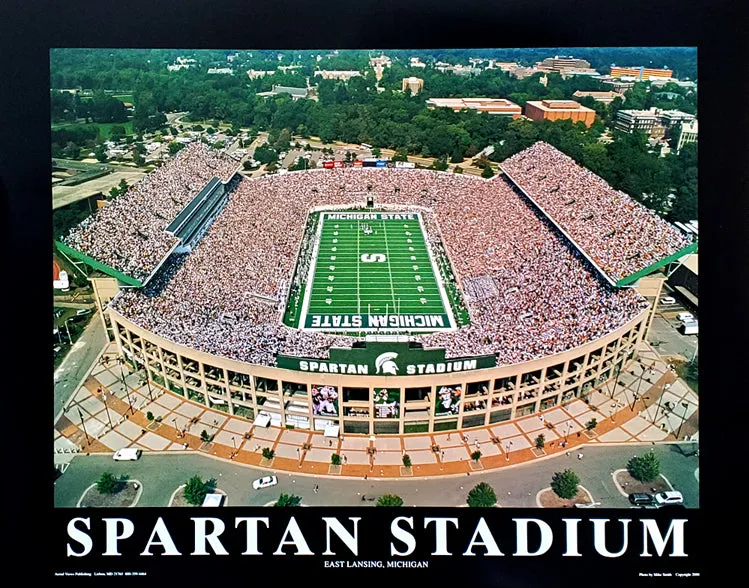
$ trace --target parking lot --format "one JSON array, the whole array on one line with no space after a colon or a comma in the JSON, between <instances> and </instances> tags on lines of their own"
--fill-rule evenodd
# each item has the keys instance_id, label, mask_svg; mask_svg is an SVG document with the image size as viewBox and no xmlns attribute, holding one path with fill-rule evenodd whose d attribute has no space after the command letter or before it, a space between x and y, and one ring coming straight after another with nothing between
<instances>
[{"instance_id":1,"label":"parking lot","mask_svg":"<svg viewBox=\"0 0 749 588\"><path fill-rule=\"evenodd\" d=\"M654 317L648 340L657 349L659 354L663 356L680 356L689 361L694 357L697 350L698 335L684 335L678 330L681 324L677 317L678 313L689 312L698 320L697 311L687 307L680 299L678 293L674 293L671 288L664 284L663 291L657 304L655 317ZM675 303L662 303L664 297L671 297L675 299Z\"/></svg>"}]
</instances>

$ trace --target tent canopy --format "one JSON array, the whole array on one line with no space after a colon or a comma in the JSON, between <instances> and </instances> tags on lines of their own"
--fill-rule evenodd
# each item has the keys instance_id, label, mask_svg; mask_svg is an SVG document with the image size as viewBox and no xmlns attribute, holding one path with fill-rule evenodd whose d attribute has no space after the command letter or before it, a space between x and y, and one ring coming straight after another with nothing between
<instances>
[{"instance_id":1,"label":"tent canopy","mask_svg":"<svg viewBox=\"0 0 749 588\"><path fill-rule=\"evenodd\" d=\"M339 435L340 426L338 425L332 425L330 426L326 426L324 432L324 437L333 437L337 438Z\"/></svg>"}]
</instances>

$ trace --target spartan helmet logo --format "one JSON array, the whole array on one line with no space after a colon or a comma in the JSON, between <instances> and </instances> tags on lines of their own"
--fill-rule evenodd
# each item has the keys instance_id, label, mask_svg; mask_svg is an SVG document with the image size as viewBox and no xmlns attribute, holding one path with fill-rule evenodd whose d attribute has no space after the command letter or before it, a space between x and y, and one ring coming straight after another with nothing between
<instances>
[{"instance_id":1,"label":"spartan helmet logo","mask_svg":"<svg viewBox=\"0 0 749 588\"><path fill-rule=\"evenodd\" d=\"M379 373L397 375L398 367L393 360L399 355L393 352L387 352L378 356L375 361L376 369L376 373L379 374Z\"/></svg>"}]
</instances>

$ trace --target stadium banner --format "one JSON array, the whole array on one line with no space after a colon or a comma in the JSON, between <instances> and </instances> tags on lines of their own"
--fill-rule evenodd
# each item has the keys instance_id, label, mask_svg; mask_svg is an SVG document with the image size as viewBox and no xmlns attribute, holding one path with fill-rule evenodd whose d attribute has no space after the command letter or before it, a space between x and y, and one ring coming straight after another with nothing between
<instances>
[{"instance_id":1,"label":"stadium banner","mask_svg":"<svg viewBox=\"0 0 749 588\"><path fill-rule=\"evenodd\" d=\"M445 349L431 349L413 348L407 343L366 342L364 348L330 348L330 359L303 358L277 355L277 367L294 371L356 375L406 376L459 372L496 367L496 356L488 355L465 358L455 358L445 359Z\"/></svg>"},{"instance_id":2,"label":"stadium banner","mask_svg":"<svg viewBox=\"0 0 749 588\"><path fill-rule=\"evenodd\" d=\"M376 389L374 395L375 418L399 418L399 411L400 389Z\"/></svg>"},{"instance_id":3,"label":"stadium banner","mask_svg":"<svg viewBox=\"0 0 749 588\"><path fill-rule=\"evenodd\" d=\"M312 386L311 390L313 406L313 412L315 416L338 416L338 392L335 386Z\"/></svg>"},{"instance_id":4,"label":"stadium banner","mask_svg":"<svg viewBox=\"0 0 749 588\"><path fill-rule=\"evenodd\" d=\"M323 163L323 167L327 169L332 169L334 166L335 162L333 161L324 161Z\"/></svg>"},{"instance_id":5,"label":"stadium banner","mask_svg":"<svg viewBox=\"0 0 749 588\"><path fill-rule=\"evenodd\" d=\"M439 389L435 397L435 416L442 415L457 415L460 410L460 405L462 398L462 390L459 385L453 387L443 386Z\"/></svg>"}]
</instances>

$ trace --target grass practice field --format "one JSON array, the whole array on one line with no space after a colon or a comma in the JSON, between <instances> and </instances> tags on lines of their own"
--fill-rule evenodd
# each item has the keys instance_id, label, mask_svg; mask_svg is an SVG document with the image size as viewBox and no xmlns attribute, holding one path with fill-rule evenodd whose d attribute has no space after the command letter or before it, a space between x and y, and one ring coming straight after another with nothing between
<instances>
[{"instance_id":1,"label":"grass practice field","mask_svg":"<svg viewBox=\"0 0 749 588\"><path fill-rule=\"evenodd\" d=\"M427 248L419 215L415 213L377 213L322 212L318 230L319 242L316 260L307 280L300 320L301 329L340 332L424 333L454 328L454 320L447 297L439 281Z\"/></svg>"}]
</instances>

